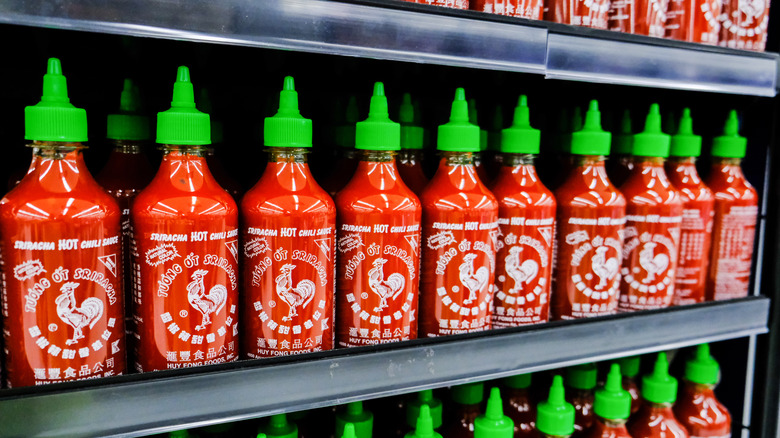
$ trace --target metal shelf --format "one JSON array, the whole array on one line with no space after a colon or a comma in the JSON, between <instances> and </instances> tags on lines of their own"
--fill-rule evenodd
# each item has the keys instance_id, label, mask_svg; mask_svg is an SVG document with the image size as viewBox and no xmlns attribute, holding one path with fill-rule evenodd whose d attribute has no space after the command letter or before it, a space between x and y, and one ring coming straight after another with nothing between
<instances>
[{"instance_id":1,"label":"metal shelf","mask_svg":"<svg viewBox=\"0 0 780 438\"><path fill-rule=\"evenodd\" d=\"M552 78L774 97L776 93L778 55L732 50L505 17L471 11L460 11L390 0L362 0L361 4L323 0L189 0L116 0L109 2L77 0L4 0L0 5L0 23L271 48L340 55L542 74Z\"/></svg>"},{"instance_id":2,"label":"metal shelf","mask_svg":"<svg viewBox=\"0 0 780 438\"><path fill-rule=\"evenodd\" d=\"M309 355L240 362L198 369L116 377L102 380L2 391L0 395L0 436L131 436L263 416L403 393L422 389L496 378L581 363L766 333L770 300L761 296L737 300L575 321L568 321L467 335L411 341L400 344L316 353Z\"/></svg>"}]
</instances>

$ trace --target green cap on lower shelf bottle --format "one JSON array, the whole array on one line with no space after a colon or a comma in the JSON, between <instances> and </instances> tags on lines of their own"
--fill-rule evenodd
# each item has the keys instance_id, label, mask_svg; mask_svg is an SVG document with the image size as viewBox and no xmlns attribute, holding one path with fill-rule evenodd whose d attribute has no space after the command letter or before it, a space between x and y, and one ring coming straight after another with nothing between
<instances>
[{"instance_id":1,"label":"green cap on lower shelf bottle","mask_svg":"<svg viewBox=\"0 0 780 438\"><path fill-rule=\"evenodd\" d=\"M416 398L407 402L406 413L406 422L409 427L414 427L417 423L421 408L426 405L429 410L429 415L431 419L434 429L438 429L442 424L442 401L434 397L432 390L423 390L418 393Z\"/></svg>"},{"instance_id":2,"label":"green cap on lower shelf bottle","mask_svg":"<svg viewBox=\"0 0 780 438\"><path fill-rule=\"evenodd\" d=\"M424 130L421 126L416 126L416 119L418 111L412 101L410 93L404 93L399 110L400 134L400 145L401 149L411 149L418 150L423 148Z\"/></svg>"},{"instance_id":3,"label":"green cap on lower shelf bottle","mask_svg":"<svg viewBox=\"0 0 780 438\"><path fill-rule=\"evenodd\" d=\"M350 423L346 423L344 426L344 430L342 436L341 434L341 438L357 438L356 434L355 433L355 428L354 424Z\"/></svg>"},{"instance_id":4,"label":"green cap on lower shelf bottle","mask_svg":"<svg viewBox=\"0 0 780 438\"><path fill-rule=\"evenodd\" d=\"M532 380L532 373L526 373L507 377L502 380L505 386L515 389L522 389L530 387Z\"/></svg>"},{"instance_id":5,"label":"green cap on lower shelf bottle","mask_svg":"<svg viewBox=\"0 0 780 438\"><path fill-rule=\"evenodd\" d=\"M262 433L258 433L260 434L257 434L256 438L267 438L266 434Z\"/></svg>"},{"instance_id":6,"label":"green cap on lower shelf bottle","mask_svg":"<svg viewBox=\"0 0 780 438\"><path fill-rule=\"evenodd\" d=\"M406 434L404 438L443 438L440 434L434 431L435 427L431 415L431 408L427 405L422 405L419 411L419 414L413 427L414 431Z\"/></svg>"},{"instance_id":7,"label":"green cap on lower shelf bottle","mask_svg":"<svg viewBox=\"0 0 780 438\"><path fill-rule=\"evenodd\" d=\"M689 108L685 108L680 119L677 133L671 137L671 142L670 155L680 157L698 157L701 153L702 137L693 133L691 113Z\"/></svg>"},{"instance_id":8,"label":"green cap on lower shelf bottle","mask_svg":"<svg viewBox=\"0 0 780 438\"><path fill-rule=\"evenodd\" d=\"M704 385L713 385L718 383L720 371L718 363L710 354L709 344L702 344L697 346L694 357L687 361L685 365L685 379L691 382Z\"/></svg>"},{"instance_id":9,"label":"green cap on lower shelf bottle","mask_svg":"<svg viewBox=\"0 0 780 438\"><path fill-rule=\"evenodd\" d=\"M593 363L587 363L581 365L570 367L566 369L566 385L573 388L584 390L590 390L596 387L597 383L597 366Z\"/></svg>"},{"instance_id":10,"label":"green cap on lower shelf bottle","mask_svg":"<svg viewBox=\"0 0 780 438\"><path fill-rule=\"evenodd\" d=\"M500 151L504 153L535 154L539 154L540 148L540 130L531 127L530 122L530 114L526 95L520 95L516 109L515 107L513 122L511 126L502 131Z\"/></svg>"},{"instance_id":11,"label":"green cap on lower shelf bottle","mask_svg":"<svg viewBox=\"0 0 780 438\"><path fill-rule=\"evenodd\" d=\"M400 124L392 121L389 117L388 108L388 103L385 94L384 86L382 82L375 82L374 89L370 104L369 115L367 119L356 124L355 148L363 150L392 151L400 150Z\"/></svg>"},{"instance_id":12,"label":"green cap on lower shelf bottle","mask_svg":"<svg viewBox=\"0 0 780 438\"><path fill-rule=\"evenodd\" d=\"M654 103L650 107L646 120L645 126L643 131L634 135L632 150L632 155L636 156L651 157L668 157L670 148L671 136L661 131L661 119L660 108L658 104Z\"/></svg>"},{"instance_id":13,"label":"green cap on lower shelf bottle","mask_svg":"<svg viewBox=\"0 0 780 438\"><path fill-rule=\"evenodd\" d=\"M569 436L574 433L575 415L575 410L572 404L565 401L564 392L563 380L560 375L556 375L551 386L548 400L540 403L537 407L537 413L536 426L538 431L546 435L553 436Z\"/></svg>"},{"instance_id":14,"label":"green cap on lower shelf bottle","mask_svg":"<svg viewBox=\"0 0 780 438\"><path fill-rule=\"evenodd\" d=\"M47 71L43 78L43 90L40 102L33 106L25 106L25 139L36 141L69 142L87 142L87 118L85 110L74 106L69 101L66 78L62 73L61 61L56 58L49 58L47 67Z\"/></svg>"},{"instance_id":15,"label":"green cap on lower shelf bottle","mask_svg":"<svg viewBox=\"0 0 780 438\"><path fill-rule=\"evenodd\" d=\"M190 72L187 66L179 66L177 73L177 78L174 84L171 108L166 111L157 114L157 143L161 144L184 145L211 145L210 120L209 115L196 109L193 85L190 78Z\"/></svg>"},{"instance_id":16,"label":"green cap on lower shelf bottle","mask_svg":"<svg viewBox=\"0 0 780 438\"><path fill-rule=\"evenodd\" d=\"M514 435L514 424L511 419L503 414L502 402L499 388L492 388L488 400L485 414L477 417L474 424L474 438L512 438Z\"/></svg>"},{"instance_id":17,"label":"green cap on lower shelf bottle","mask_svg":"<svg viewBox=\"0 0 780 438\"><path fill-rule=\"evenodd\" d=\"M633 139L632 124L630 113L627 109L623 111L620 126L620 130L612 135L612 140L611 151L613 154L626 155L630 155L632 152Z\"/></svg>"},{"instance_id":18,"label":"green cap on lower shelf bottle","mask_svg":"<svg viewBox=\"0 0 780 438\"><path fill-rule=\"evenodd\" d=\"M189 431L190 430L183 429L185 430L180 430L169 432L167 436L169 438L189 438L193 436Z\"/></svg>"},{"instance_id":19,"label":"green cap on lower shelf bottle","mask_svg":"<svg viewBox=\"0 0 780 438\"><path fill-rule=\"evenodd\" d=\"M632 399L631 396L622 386L622 376L620 372L620 366L614 362L611 367L604 387L596 391L594 398L594 403L593 408L596 415L608 420L620 420L629 419Z\"/></svg>"},{"instance_id":20,"label":"green cap on lower shelf bottle","mask_svg":"<svg viewBox=\"0 0 780 438\"><path fill-rule=\"evenodd\" d=\"M285 414L272 415L263 432L268 438L298 438L298 429L296 424L289 422Z\"/></svg>"},{"instance_id":21,"label":"green cap on lower shelf bottle","mask_svg":"<svg viewBox=\"0 0 780 438\"><path fill-rule=\"evenodd\" d=\"M144 141L150 139L150 129L149 118L140 114L140 98L138 90L131 79L125 79L120 99L119 113L107 115L107 127L106 138L116 140Z\"/></svg>"},{"instance_id":22,"label":"green cap on lower shelf bottle","mask_svg":"<svg viewBox=\"0 0 780 438\"><path fill-rule=\"evenodd\" d=\"M370 411L363 409L363 403L359 401L347 404L346 409L336 414L336 437L341 436L344 432L345 425L349 423L353 424L356 438L371 438L373 431L373 415Z\"/></svg>"},{"instance_id":23,"label":"green cap on lower shelf bottle","mask_svg":"<svg viewBox=\"0 0 780 438\"><path fill-rule=\"evenodd\" d=\"M303 117L299 112L298 95L296 91L293 77L288 76L284 78L283 88L280 93L279 106L278 112L274 116L265 118L264 125L264 145L270 147L312 147L312 120Z\"/></svg>"},{"instance_id":24,"label":"green cap on lower shelf bottle","mask_svg":"<svg viewBox=\"0 0 780 438\"><path fill-rule=\"evenodd\" d=\"M477 382L454 386L451 389L451 394L452 400L456 403L464 405L472 405L481 403L483 401L484 385L482 382Z\"/></svg>"},{"instance_id":25,"label":"green cap on lower shelf bottle","mask_svg":"<svg viewBox=\"0 0 780 438\"><path fill-rule=\"evenodd\" d=\"M603 130L601 126L601 115L599 111L597 100L592 100L587 111L582 129L576 131L571 134L571 154L580 155L609 155L610 151L611 134Z\"/></svg>"},{"instance_id":26,"label":"green cap on lower shelf bottle","mask_svg":"<svg viewBox=\"0 0 780 438\"><path fill-rule=\"evenodd\" d=\"M469 99L467 103L468 105L468 109L469 123L479 127L477 111L476 103L476 99ZM487 149L488 139L488 132L480 127L479 146L480 151Z\"/></svg>"},{"instance_id":27,"label":"green cap on lower shelf bottle","mask_svg":"<svg viewBox=\"0 0 780 438\"><path fill-rule=\"evenodd\" d=\"M725 124L722 136L714 137L711 155L715 157L732 158L744 158L746 154L747 143L747 139L738 134L739 121L736 110L731 110Z\"/></svg>"},{"instance_id":28,"label":"green cap on lower shelf bottle","mask_svg":"<svg viewBox=\"0 0 780 438\"><path fill-rule=\"evenodd\" d=\"M438 127L437 149L441 151L466 152L480 152L480 131L479 126L469 123L468 107L465 96L465 91L462 87L455 90L455 96L452 106L449 122Z\"/></svg>"},{"instance_id":29,"label":"green cap on lower shelf bottle","mask_svg":"<svg viewBox=\"0 0 780 438\"><path fill-rule=\"evenodd\" d=\"M642 384L641 394L644 399L653 403L674 403L676 399L677 389L678 384L676 379L670 375L668 371L669 364L665 352L659 353L652 373L643 377Z\"/></svg>"},{"instance_id":30,"label":"green cap on lower shelf bottle","mask_svg":"<svg viewBox=\"0 0 780 438\"><path fill-rule=\"evenodd\" d=\"M619 364L623 376L630 378L634 378L638 375L640 367L640 356L631 356L629 357L625 357L618 359L617 363Z\"/></svg>"}]
</instances>

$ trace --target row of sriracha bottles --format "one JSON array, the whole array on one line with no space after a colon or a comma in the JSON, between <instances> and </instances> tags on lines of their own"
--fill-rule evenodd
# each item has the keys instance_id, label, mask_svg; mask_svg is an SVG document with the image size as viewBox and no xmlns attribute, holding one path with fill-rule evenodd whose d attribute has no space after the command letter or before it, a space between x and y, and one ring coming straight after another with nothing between
<instances>
[{"instance_id":1,"label":"row of sriracha bottles","mask_svg":"<svg viewBox=\"0 0 780 438\"><path fill-rule=\"evenodd\" d=\"M683 383L679 389L677 379L669 374L666 353L659 354L650 373L639 379L640 357L627 357L610 364L604 384L598 385L597 365L592 363L568 368L554 377L545 398L534 392L531 373L509 377L490 389L486 405L484 401L484 382L453 386L449 392L449 403L444 403L429 389L410 397L405 396L363 403L355 402L342 407L277 415L261 422L257 437L264 435L269 438L437 438L531 438L547 436L585 438L649 438L728 437L731 433L731 417L727 409L716 397L714 389L720 378L719 365L711 355L707 344L701 344L686 362ZM244 428L226 424L200 430L203 436L235 436L243 434L238 429L254 428L252 421ZM198 436L198 431L178 431L168 436L179 438Z\"/></svg>"},{"instance_id":2,"label":"row of sriracha bottles","mask_svg":"<svg viewBox=\"0 0 780 438\"><path fill-rule=\"evenodd\" d=\"M698 178L693 162L702 147L686 112L675 147L684 157L670 164L678 189L667 178L663 162L670 149L670 137L660 131L659 106L652 105L644 131L633 137L633 169L619 192L605 173L604 156L610 153L610 134L601 129L597 103L592 101L582 129L570 135L574 161L567 179L553 194L539 182L532 159L539 151L540 132L530 127L527 101L521 97L512 126L502 132L502 165L491 191L482 183L473 163L480 144L480 129L469 122L464 89L457 89L449 123L439 127L437 140L442 156L436 176L417 196L400 178L394 156L404 129L389 119L383 84L376 83L368 118L356 125L355 147L364 153L351 180L333 199L313 180L305 158L312 136L312 121L301 116L292 77L285 78L277 115L265 119L264 138L271 158L259 182L237 203L212 177L205 156L210 140L209 116L197 110L188 68L180 66L169 111L158 113L157 141L165 152L158 173L144 189L122 186L110 170L100 185L89 175L81 154L87 135L85 111L70 105L59 59L50 59L41 102L25 109L25 132L33 147L33 162L26 176L0 203L2 236L5 366L8 387L111 376L126 372L125 324L135 370L142 372L331 349L400 341L423 336L432 337L547 321L551 317L569 319L656 308L711 299L733 298L747 295L758 197L742 175L738 161L745 155L746 140L738 135L736 115L732 112L723 135L715 139L711 155L718 157L708 189ZM140 117L123 113L109 117L109 134L129 156L137 150Z\"/></svg>"}]
</instances>

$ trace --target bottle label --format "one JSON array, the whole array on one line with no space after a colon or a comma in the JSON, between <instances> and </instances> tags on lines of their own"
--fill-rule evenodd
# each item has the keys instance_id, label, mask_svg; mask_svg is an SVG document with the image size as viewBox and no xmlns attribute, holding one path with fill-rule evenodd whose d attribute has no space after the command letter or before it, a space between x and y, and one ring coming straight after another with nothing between
<instances>
[{"instance_id":1,"label":"bottle label","mask_svg":"<svg viewBox=\"0 0 780 438\"><path fill-rule=\"evenodd\" d=\"M611 0L610 5L608 24L608 30L619 31L633 34L635 21L634 16L634 0Z\"/></svg>"},{"instance_id":2,"label":"bottle label","mask_svg":"<svg viewBox=\"0 0 780 438\"><path fill-rule=\"evenodd\" d=\"M714 45L718 44L719 35L721 27L719 20L722 7L722 0L699 0L694 3L694 9L692 12L694 15L694 29L690 32L693 36L693 42L697 42Z\"/></svg>"},{"instance_id":3,"label":"bottle label","mask_svg":"<svg viewBox=\"0 0 780 438\"><path fill-rule=\"evenodd\" d=\"M622 254L620 310L628 311L659 308L670 306L674 295L674 287L680 235L681 215L666 216L655 214L628 214L624 237L624 245Z\"/></svg>"},{"instance_id":4,"label":"bottle label","mask_svg":"<svg viewBox=\"0 0 780 438\"><path fill-rule=\"evenodd\" d=\"M469 0L416 0L417 3L429 4L438 6L442 6L460 9L468 10L470 6Z\"/></svg>"},{"instance_id":5,"label":"bottle label","mask_svg":"<svg viewBox=\"0 0 780 438\"><path fill-rule=\"evenodd\" d=\"M447 212L435 212L426 220L423 255L424 282L421 294L421 307L425 313L421 325L426 336L438 336L486 330L491 328L491 318L495 288L494 279L496 266L495 247L498 234L497 214L471 213L464 216L478 216L462 222L449 222Z\"/></svg>"},{"instance_id":6,"label":"bottle label","mask_svg":"<svg viewBox=\"0 0 780 438\"><path fill-rule=\"evenodd\" d=\"M76 228L72 225L54 223L20 224L15 235L4 238L3 267L3 313L5 324L6 368L8 387L37 385L121 375L125 369L124 299L122 293L122 272L118 219L112 227L94 223ZM18 240L33 236L41 236L34 240Z\"/></svg>"},{"instance_id":7,"label":"bottle label","mask_svg":"<svg viewBox=\"0 0 780 438\"><path fill-rule=\"evenodd\" d=\"M223 219L207 222L200 219L194 226L191 221L151 220L143 218L135 220L136 248L134 267L136 281L135 318L137 325L136 368L141 372L222 363L236 360L238 356L237 338L238 334L238 231L235 223L227 225Z\"/></svg>"},{"instance_id":8,"label":"bottle label","mask_svg":"<svg viewBox=\"0 0 780 438\"><path fill-rule=\"evenodd\" d=\"M338 272L338 319L337 338L339 346L348 347L394 342L417 338L417 315L420 253L420 225L414 213L386 217L386 223L361 223L357 221L340 223L337 248L339 257Z\"/></svg>"},{"instance_id":9,"label":"bottle label","mask_svg":"<svg viewBox=\"0 0 780 438\"><path fill-rule=\"evenodd\" d=\"M712 231L713 215L712 203L701 203L693 206L689 200L686 206L691 208L684 208L682 213L681 232L678 263L675 283L674 305L682 305L703 302L705 298L705 286L710 247L710 236Z\"/></svg>"},{"instance_id":10,"label":"bottle label","mask_svg":"<svg viewBox=\"0 0 780 438\"><path fill-rule=\"evenodd\" d=\"M730 434L720 435L711 436L703 437L698 437L694 435L689 435L689 438L731 438L731 434L729 433Z\"/></svg>"},{"instance_id":11,"label":"bottle label","mask_svg":"<svg viewBox=\"0 0 780 438\"><path fill-rule=\"evenodd\" d=\"M554 217L540 218L511 217L499 219L499 231L497 243L496 290L494 306L493 327L511 327L523 324L544 322L548 320L550 282L552 270L552 252L554 228Z\"/></svg>"},{"instance_id":12,"label":"bottle label","mask_svg":"<svg viewBox=\"0 0 780 438\"><path fill-rule=\"evenodd\" d=\"M718 18L721 23L720 40L719 45L733 48L763 51L765 47L768 27L770 0L724 0L722 10Z\"/></svg>"},{"instance_id":13,"label":"bottle label","mask_svg":"<svg viewBox=\"0 0 780 438\"><path fill-rule=\"evenodd\" d=\"M489 13L540 20L542 19L543 9L543 2L538 0L471 0L470 5L471 9Z\"/></svg>"},{"instance_id":14,"label":"bottle label","mask_svg":"<svg viewBox=\"0 0 780 438\"><path fill-rule=\"evenodd\" d=\"M721 300L744 297L748 295L748 291L756 225L758 210L758 206L738 206L732 205L727 208L726 212L715 219L715 233L713 247L713 263L710 276L715 278L713 294L715 300Z\"/></svg>"},{"instance_id":15,"label":"bottle label","mask_svg":"<svg viewBox=\"0 0 780 438\"><path fill-rule=\"evenodd\" d=\"M245 228L243 232L243 247L245 286L243 292L247 319L243 336L244 351L251 358L269 357L333 349L333 322L335 218L323 214L315 218L307 218L302 227L273 227L273 218Z\"/></svg>"}]
</instances>

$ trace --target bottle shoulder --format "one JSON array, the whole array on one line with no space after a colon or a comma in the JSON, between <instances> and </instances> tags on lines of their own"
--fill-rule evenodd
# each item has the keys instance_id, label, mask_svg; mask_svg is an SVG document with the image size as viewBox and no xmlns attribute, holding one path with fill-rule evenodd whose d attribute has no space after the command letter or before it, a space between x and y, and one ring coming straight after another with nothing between
<instances>
[{"instance_id":1,"label":"bottle shoulder","mask_svg":"<svg viewBox=\"0 0 780 438\"><path fill-rule=\"evenodd\" d=\"M72 190L66 192L49 190L35 181L25 181L26 177L0 200L0 217L37 222L38 221L63 220L68 219L75 221L80 220L88 221L120 215L120 210L116 199L109 194L92 179L80 181Z\"/></svg>"},{"instance_id":2,"label":"bottle shoulder","mask_svg":"<svg viewBox=\"0 0 780 438\"><path fill-rule=\"evenodd\" d=\"M239 206L242 214L247 215L273 216L280 215L299 215L308 216L314 214L330 214L335 215L336 205L330 195L317 185L309 185L294 191L281 189L275 186L270 187L259 183L245 193L240 202Z\"/></svg>"}]
</instances>

